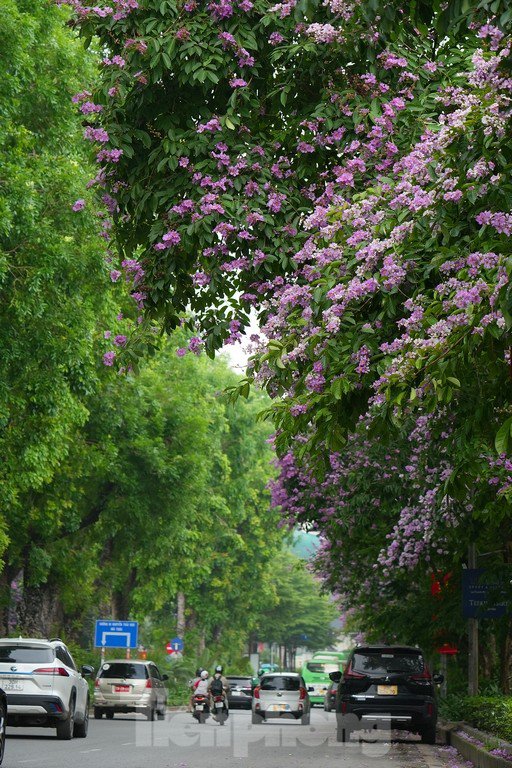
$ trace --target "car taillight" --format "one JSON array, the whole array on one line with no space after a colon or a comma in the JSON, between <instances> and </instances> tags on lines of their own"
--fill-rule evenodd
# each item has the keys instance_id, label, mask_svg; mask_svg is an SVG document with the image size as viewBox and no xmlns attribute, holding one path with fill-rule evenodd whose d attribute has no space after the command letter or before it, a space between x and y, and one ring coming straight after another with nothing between
<instances>
[{"instance_id":1,"label":"car taillight","mask_svg":"<svg viewBox=\"0 0 512 768\"><path fill-rule=\"evenodd\" d=\"M306 696L306 689L302 687L299 690L299 700L304 700Z\"/></svg>"},{"instance_id":2,"label":"car taillight","mask_svg":"<svg viewBox=\"0 0 512 768\"><path fill-rule=\"evenodd\" d=\"M66 677L70 675L65 668L59 667L56 668L52 667L42 668L38 668L33 670L32 674L45 675L54 675Z\"/></svg>"},{"instance_id":3,"label":"car taillight","mask_svg":"<svg viewBox=\"0 0 512 768\"><path fill-rule=\"evenodd\" d=\"M99 679L96 679L94 685L95 688L99 688L100 686L100 684Z\"/></svg>"},{"instance_id":4,"label":"car taillight","mask_svg":"<svg viewBox=\"0 0 512 768\"><path fill-rule=\"evenodd\" d=\"M258 687L255 687L254 692L253 694L254 698L259 699L260 697L260 686L256 686Z\"/></svg>"},{"instance_id":5,"label":"car taillight","mask_svg":"<svg viewBox=\"0 0 512 768\"><path fill-rule=\"evenodd\" d=\"M146 683L145 687L150 689L154 686L152 686L152 682L150 678L148 678L146 682Z\"/></svg>"},{"instance_id":6,"label":"car taillight","mask_svg":"<svg viewBox=\"0 0 512 768\"><path fill-rule=\"evenodd\" d=\"M351 664L349 664L346 669L344 673L344 677L346 678L359 679L364 679L367 675L359 673L353 670Z\"/></svg>"},{"instance_id":7,"label":"car taillight","mask_svg":"<svg viewBox=\"0 0 512 768\"><path fill-rule=\"evenodd\" d=\"M421 673L414 674L410 676L411 681L412 680L425 681L430 681L431 677L430 673L426 665Z\"/></svg>"},{"instance_id":8,"label":"car taillight","mask_svg":"<svg viewBox=\"0 0 512 768\"><path fill-rule=\"evenodd\" d=\"M342 702L341 707L341 712L342 714L346 714L347 712L347 702Z\"/></svg>"}]
</instances>

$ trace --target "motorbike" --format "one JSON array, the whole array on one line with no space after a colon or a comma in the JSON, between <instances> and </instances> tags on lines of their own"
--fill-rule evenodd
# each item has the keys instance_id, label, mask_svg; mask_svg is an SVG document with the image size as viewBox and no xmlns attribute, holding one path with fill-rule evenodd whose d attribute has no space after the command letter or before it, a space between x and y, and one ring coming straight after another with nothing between
<instances>
[{"instance_id":1,"label":"motorbike","mask_svg":"<svg viewBox=\"0 0 512 768\"><path fill-rule=\"evenodd\" d=\"M193 707L192 715L200 724L204 724L207 719L210 715L209 695L198 694L193 697L192 705Z\"/></svg>"},{"instance_id":2,"label":"motorbike","mask_svg":"<svg viewBox=\"0 0 512 768\"><path fill-rule=\"evenodd\" d=\"M212 695L213 703L212 701L213 717L220 725L224 725L226 720L229 715L229 711L226 704L226 700L225 693L221 695Z\"/></svg>"}]
</instances>

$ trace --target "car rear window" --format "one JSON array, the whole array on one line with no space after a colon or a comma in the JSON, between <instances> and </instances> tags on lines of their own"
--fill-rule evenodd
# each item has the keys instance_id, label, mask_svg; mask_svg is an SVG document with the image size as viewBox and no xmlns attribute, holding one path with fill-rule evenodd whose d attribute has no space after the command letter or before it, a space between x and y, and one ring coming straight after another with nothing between
<instances>
[{"instance_id":1,"label":"car rear window","mask_svg":"<svg viewBox=\"0 0 512 768\"><path fill-rule=\"evenodd\" d=\"M230 686L247 687L251 687L251 678L238 678L228 677L227 679L230 685Z\"/></svg>"},{"instance_id":2,"label":"car rear window","mask_svg":"<svg viewBox=\"0 0 512 768\"><path fill-rule=\"evenodd\" d=\"M101 669L99 676L101 678L141 679L145 679L148 677L146 665L141 664L115 662L117 663L105 663Z\"/></svg>"},{"instance_id":3,"label":"car rear window","mask_svg":"<svg viewBox=\"0 0 512 768\"><path fill-rule=\"evenodd\" d=\"M261 682L261 689L270 691L275 690L294 691L298 691L300 687L300 679L297 677L277 677L265 676Z\"/></svg>"},{"instance_id":4,"label":"car rear window","mask_svg":"<svg viewBox=\"0 0 512 768\"><path fill-rule=\"evenodd\" d=\"M331 662L325 662L311 661L306 663L306 667L309 672L323 674L328 674L339 670L339 665L335 663Z\"/></svg>"},{"instance_id":5,"label":"car rear window","mask_svg":"<svg viewBox=\"0 0 512 768\"><path fill-rule=\"evenodd\" d=\"M398 651L388 651L367 651L355 652L352 661L352 668L354 672L379 675L395 672L401 672L411 674L423 672L425 666L423 658L420 653L396 650Z\"/></svg>"},{"instance_id":6,"label":"car rear window","mask_svg":"<svg viewBox=\"0 0 512 768\"><path fill-rule=\"evenodd\" d=\"M54 661L54 652L52 648L47 647L24 645L0 645L0 663L50 663Z\"/></svg>"}]
</instances>

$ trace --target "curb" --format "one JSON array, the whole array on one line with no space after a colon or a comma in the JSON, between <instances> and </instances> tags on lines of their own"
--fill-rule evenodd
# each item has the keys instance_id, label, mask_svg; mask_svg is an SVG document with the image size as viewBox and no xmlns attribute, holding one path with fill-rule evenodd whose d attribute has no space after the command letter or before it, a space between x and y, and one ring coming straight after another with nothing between
<instances>
[{"instance_id":1,"label":"curb","mask_svg":"<svg viewBox=\"0 0 512 768\"><path fill-rule=\"evenodd\" d=\"M438 726L438 732L442 741L446 744L455 748L464 758L472 763L477 768L511 768L512 762L496 755L492 755L482 746L473 743L459 734L463 732L483 743L490 740L496 743L496 747L509 747L512 754L512 745L504 741L490 735L477 730L463 723L450 723L442 726Z\"/></svg>"}]
</instances>

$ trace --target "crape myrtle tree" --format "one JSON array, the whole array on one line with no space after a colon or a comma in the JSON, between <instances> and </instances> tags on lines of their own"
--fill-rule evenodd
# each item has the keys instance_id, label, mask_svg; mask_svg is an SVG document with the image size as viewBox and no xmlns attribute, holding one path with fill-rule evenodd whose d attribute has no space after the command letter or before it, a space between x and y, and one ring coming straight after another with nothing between
<instances>
[{"instance_id":1,"label":"crape myrtle tree","mask_svg":"<svg viewBox=\"0 0 512 768\"><path fill-rule=\"evenodd\" d=\"M98 37L104 60L94 93L79 96L87 137L95 143L100 170L96 181L112 213L112 232L120 263L113 265L112 280L125 273L143 315L121 359L135 353L146 326L158 319L164 328L173 327L188 306L195 313L191 351L237 341L252 306L259 312L266 340L256 347L248 379L238 390L244 395L254 378L275 397L276 448L281 456L292 448L298 472L314 473L339 461L349 466L353 440L361 440L361 449L378 434L385 452L399 439L406 443L419 426L428 437L425 450L435 489L423 478L423 488L402 489L400 509L389 500L390 557L383 541L376 548L377 579L394 566L412 576L417 563L399 558L413 548L424 519L435 520L422 558L437 548L444 529L458 522L471 541L489 521L499 532L502 560L510 562L510 464L507 457L510 429L509 276L510 266L510 28L512 14L505 3L288 2L272 5L254 2L114 3L112 7L86 8L75 0L75 22L85 38ZM316 499L307 514L317 524L323 524ZM457 555L461 560L464 537L459 537Z\"/></svg>"}]
</instances>

